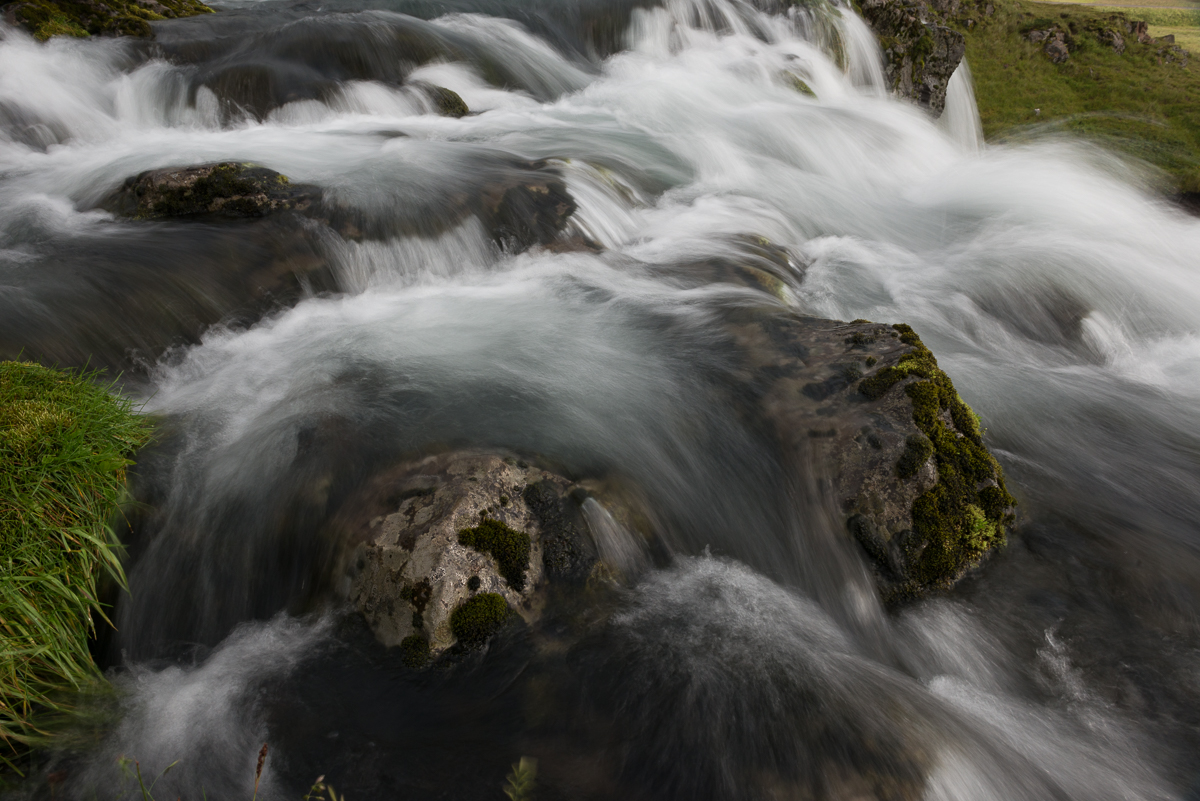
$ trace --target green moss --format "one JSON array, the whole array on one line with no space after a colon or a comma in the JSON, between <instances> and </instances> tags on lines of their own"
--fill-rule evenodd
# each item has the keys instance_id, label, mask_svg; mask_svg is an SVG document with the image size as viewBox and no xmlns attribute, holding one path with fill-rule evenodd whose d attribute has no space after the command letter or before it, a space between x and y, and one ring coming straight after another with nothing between
<instances>
[{"instance_id":1,"label":"green moss","mask_svg":"<svg viewBox=\"0 0 1200 801\"><path fill-rule=\"evenodd\" d=\"M957 393L949 376L939 369L935 358L909 325L894 325L900 340L914 348L895 365L861 382L859 391L876 400L899 381L909 377L924 379L910 382L904 388L913 405L913 421L925 437L910 437L896 467L902 478L914 475L931 454L937 466L938 483L913 502L913 552L909 553L909 585L901 589L900 595L915 595L928 588L947 586L964 570L977 563L988 550L1004 542L1004 526L1012 521L1010 511L1016 501L1006 490L1001 467L983 445L979 419Z\"/></svg>"},{"instance_id":2,"label":"green moss","mask_svg":"<svg viewBox=\"0 0 1200 801\"><path fill-rule=\"evenodd\" d=\"M161 14L149 10L133 0L92 0L88 2L76 2L72 0L25 0L12 5L11 11L16 21L42 42L57 34L79 37L91 35L126 35L142 37L153 36L149 22L204 13L212 13L212 9L197 0L160 0L159 4L166 12Z\"/></svg>"},{"instance_id":3,"label":"green moss","mask_svg":"<svg viewBox=\"0 0 1200 801\"><path fill-rule=\"evenodd\" d=\"M100 679L88 651L88 638L94 628L94 615L104 616L97 594L97 580L107 575L124 584L109 521L125 497L125 471L131 454L149 439L147 421L133 414L130 404L95 383L97 375L60 372L29 363L0 362L0 661L0 737L9 749L38 740L44 733L35 721L38 715L68 709L67 695ZM3 762L16 751L0 755Z\"/></svg>"},{"instance_id":4,"label":"green moss","mask_svg":"<svg viewBox=\"0 0 1200 801\"><path fill-rule=\"evenodd\" d=\"M470 647L482 645L502 627L511 613L503 596L496 593L482 593L469 599L452 612L450 620L450 628L452 633L459 642Z\"/></svg>"},{"instance_id":5,"label":"green moss","mask_svg":"<svg viewBox=\"0 0 1200 801\"><path fill-rule=\"evenodd\" d=\"M910 327L903 325L892 326L899 332L901 341L913 346L914 350L900 358L897 365L890 366L863 380L859 385L859 391L872 400L879 400L893 386L900 381L912 375L929 378L940 372L932 353L920 341Z\"/></svg>"},{"instance_id":6,"label":"green moss","mask_svg":"<svg viewBox=\"0 0 1200 801\"><path fill-rule=\"evenodd\" d=\"M402 662L409 668L419 669L427 665L432 657L429 642L421 634L413 634L403 639L400 644Z\"/></svg>"},{"instance_id":7,"label":"green moss","mask_svg":"<svg viewBox=\"0 0 1200 801\"><path fill-rule=\"evenodd\" d=\"M63 35L78 38L85 38L89 36L88 32L62 14L52 14L34 28L34 36L40 41L45 41L54 36Z\"/></svg>"},{"instance_id":8,"label":"green moss","mask_svg":"<svg viewBox=\"0 0 1200 801\"><path fill-rule=\"evenodd\" d=\"M934 453L934 446L928 438L922 435L911 435L906 440L906 447L897 463L897 472L900 477L905 479L913 477Z\"/></svg>"},{"instance_id":9,"label":"green moss","mask_svg":"<svg viewBox=\"0 0 1200 801\"><path fill-rule=\"evenodd\" d=\"M501 575L513 589L519 592L524 590L526 582L525 574L529 566L531 547L530 537L527 533L514 530L503 523L493 519L485 519L476 527L461 530L459 534L459 543L463 545L493 556L497 561Z\"/></svg>"}]
</instances>

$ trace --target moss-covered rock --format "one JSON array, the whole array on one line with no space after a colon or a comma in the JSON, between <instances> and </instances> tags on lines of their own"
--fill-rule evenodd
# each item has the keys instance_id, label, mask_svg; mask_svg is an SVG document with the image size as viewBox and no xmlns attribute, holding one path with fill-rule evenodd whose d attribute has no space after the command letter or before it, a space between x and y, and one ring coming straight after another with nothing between
<instances>
[{"instance_id":1,"label":"moss-covered rock","mask_svg":"<svg viewBox=\"0 0 1200 801\"><path fill-rule=\"evenodd\" d=\"M918 595L929 589L949 586L990 551L1004 542L1005 527L1012 523L1015 501L1005 487L1002 469L983 444L978 418L957 393L949 376L939 369L935 357L909 325L893 325L901 342L913 348L893 366L886 367L859 383L860 393L877 401L903 381L903 390L912 403L912 418L924 437L908 437L908 446L896 467L902 477L914 476L919 465L932 455L936 466L937 483L912 502L912 532L904 544L906 569L904 580L890 591L895 599Z\"/></svg>"},{"instance_id":2,"label":"moss-covered rock","mask_svg":"<svg viewBox=\"0 0 1200 801\"><path fill-rule=\"evenodd\" d=\"M456 118L460 118L470 113L468 106L459 94L444 87L430 85L426 89L431 99L441 115Z\"/></svg>"},{"instance_id":3,"label":"moss-covered rock","mask_svg":"<svg viewBox=\"0 0 1200 801\"><path fill-rule=\"evenodd\" d=\"M150 22L214 12L198 0L25 0L5 6L4 13L9 24L22 26L42 42L56 35L82 37L96 35L149 37L153 35Z\"/></svg>"},{"instance_id":4,"label":"moss-covered rock","mask_svg":"<svg viewBox=\"0 0 1200 801\"><path fill-rule=\"evenodd\" d=\"M238 218L261 217L275 211L288 210L305 211L320 199L320 190L313 186L294 184L285 176L262 166L233 162L224 162L196 166L148 171L128 179L120 189L103 202L102 207L121 215L143 219L184 217L205 215Z\"/></svg>"},{"instance_id":5,"label":"moss-covered rock","mask_svg":"<svg viewBox=\"0 0 1200 801\"><path fill-rule=\"evenodd\" d=\"M978 421L928 350L908 325L890 326L859 320L849 323L798 317L785 309L765 306L756 312L739 311L726 327L743 348L742 362L753 379L753 394L733 388L745 402L740 411L759 430L767 431L806 482L814 477L828 489L850 535L867 555L881 597L888 603L899 603L952 585L1002 542L1013 517L1014 500L1006 489L1001 468L984 446Z\"/></svg>"}]
</instances>

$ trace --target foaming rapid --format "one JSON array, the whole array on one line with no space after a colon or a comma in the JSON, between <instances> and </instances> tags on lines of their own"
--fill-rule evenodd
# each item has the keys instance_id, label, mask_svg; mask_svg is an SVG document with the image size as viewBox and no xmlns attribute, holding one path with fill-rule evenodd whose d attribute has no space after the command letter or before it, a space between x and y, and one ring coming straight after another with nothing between
<instances>
[{"instance_id":1,"label":"foaming rapid","mask_svg":"<svg viewBox=\"0 0 1200 801\"><path fill-rule=\"evenodd\" d=\"M539 753L548 798L1182 799L1197 782L1200 443L1192 423L1200 401L1200 225L1159 199L1151 171L1077 141L985 146L965 61L952 78L942 119L888 96L879 51L868 28L850 9L818 3L761 9L743 2L670 0L660 5L459 5L441 17L418 3L316 10L287 2L239 3L210 18L163 23L153 48L120 41L33 40L4 27L0 53L0 342L36 334L135 368L129 382L164 431L137 469L145 505L130 535L129 595L120 597L108 659L124 693L122 719L98 750L59 754L76 796L117 797L112 770L122 752L156 773L181 760L159 787L181 796L246 797L259 743L273 743L263 796L297 798L321 772L351 798L497 797L499 779L520 754ZM333 546L323 536L324 514L381 466L404 457L459 446L529 453L574 475L619 476L644 492L661 520L668 555L657 565L598 503L584 509L596 540L626 576L594 632L559 650L506 635L476 662L419 682L402 672L352 617L306 618L327 603ZM808 316L911 323L978 413L1023 505L1011 546L951 596L891 614L879 607L865 567L815 483L787 474L773 445L734 411L739 366L722 325L740 306L771 302ZM234 228L176 222L133 224L96 209L105 196L139 171L221 160L254 161L322 189L329 204L363 223L356 236L315 221L263 243ZM577 206L562 237L587 246L515 253L449 200L535 165L560 177ZM331 278L253 316L195 274L273 258L277 249L329 265ZM706 260L752 258L755 242L779 247L781 288L770 294L707 279ZM438 117L422 84L456 91L474 114ZM121 305L151 284L172 301Z\"/></svg>"}]
</instances>

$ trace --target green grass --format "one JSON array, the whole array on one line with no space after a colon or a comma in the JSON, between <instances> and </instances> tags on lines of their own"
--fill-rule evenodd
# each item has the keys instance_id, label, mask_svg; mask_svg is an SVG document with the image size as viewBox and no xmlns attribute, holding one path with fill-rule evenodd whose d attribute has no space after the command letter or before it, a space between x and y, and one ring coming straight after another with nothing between
<instances>
[{"instance_id":1,"label":"green grass","mask_svg":"<svg viewBox=\"0 0 1200 801\"><path fill-rule=\"evenodd\" d=\"M1009 141L1061 132L1090 139L1110 149L1147 162L1164 170L1179 191L1200 191L1200 64L1190 59L1188 67L1159 62L1160 44L1141 44L1125 33L1120 17L1157 23L1184 23L1194 18L1192 12L1161 9L1104 10L1089 6L1025 2L1021 0L999 0L992 17L974 13L975 26L958 25L966 37L966 54L972 70L985 136L990 141ZM1043 29L1053 23L1071 32L1072 51L1066 64L1054 65L1040 47L1023 39L1021 31L1035 26ZM1117 28L1125 39L1125 53L1118 55L1094 34L1096 28Z\"/></svg>"},{"instance_id":2,"label":"green grass","mask_svg":"<svg viewBox=\"0 0 1200 801\"><path fill-rule=\"evenodd\" d=\"M0 362L0 657L0 737L8 748L0 756L9 766L25 747L42 741L49 732L39 721L70 709L73 694L93 686L99 676L88 650L88 636L94 632L94 616L104 616L96 584L106 574L122 584L124 580L109 522L126 496L125 473L131 454L149 439L148 421L134 414L130 404L96 383L97 374L61 372L28 363Z\"/></svg>"}]
</instances>

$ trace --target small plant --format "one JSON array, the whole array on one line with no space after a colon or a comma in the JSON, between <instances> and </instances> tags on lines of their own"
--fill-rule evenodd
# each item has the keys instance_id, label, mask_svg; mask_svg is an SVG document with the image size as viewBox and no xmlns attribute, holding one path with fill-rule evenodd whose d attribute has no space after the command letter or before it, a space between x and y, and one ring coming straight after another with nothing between
<instances>
[{"instance_id":1,"label":"small plant","mask_svg":"<svg viewBox=\"0 0 1200 801\"><path fill-rule=\"evenodd\" d=\"M259 783L261 777L268 751L268 744L264 742L258 755L255 776L253 797L251 801L256 801L257 794Z\"/></svg>"},{"instance_id":2,"label":"small plant","mask_svg":"<svg viewBox=\"0 0 1200 801\"><path fill-rule=\"evenodd\" d=\"M345 795L339 796L331 785L326 783L324 774L316 779L306 795L302 797L302 801L345 801Z\"/></svg>"},{"instance_id":3,"label":"small plant","mask_svg":"<svg viewBox=\"0 0 1200 801\"><path fill-rule=\"evenodd\" d=\"M512 764L512 769L508 775L503 790L506 796L512 801L532 801L536 787L537 767L537 760L529 757L521 757L518 763Z\"/></svg>"},{"instance_id":4,"label":"small plant","mask_svg":"<svg viewBox=\"0 0 1200 801\"><path fill-rule=\"evenodd\" d=\"M140 769L140 762L122 756L116 761L122 773L123 780L127 781L132 778L136 779L143 801L154 801L152 791L158 780L162 778L180 762L177 760L169 764L149 786L146 785Z\"/></svg>"},{"instance_id":5,"label":"small plant","mask_svg":"<svg viewBox=\"0 0 1200 801\"><path fill-rule=\"evenodd\" d=\"M417 669L425 667L431 659L431 652L428 640L420 634L414 634L406 637L400 642L401 657L405 666L410 668Z\"/></svg>"}]
</instances>

